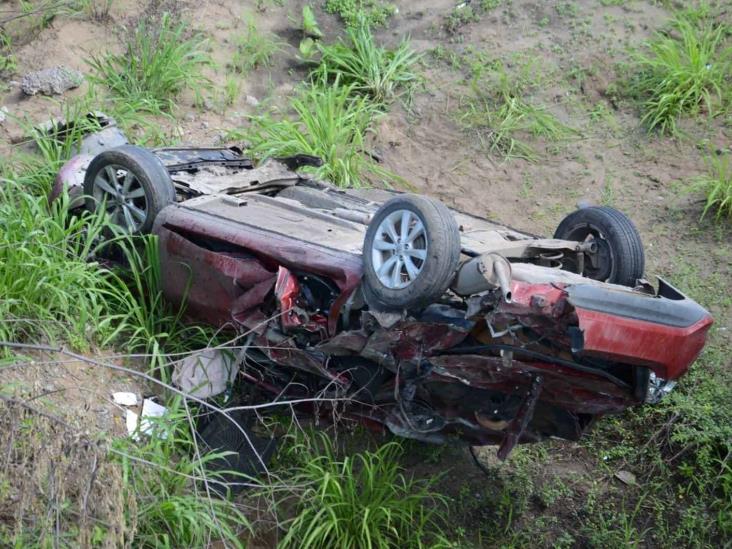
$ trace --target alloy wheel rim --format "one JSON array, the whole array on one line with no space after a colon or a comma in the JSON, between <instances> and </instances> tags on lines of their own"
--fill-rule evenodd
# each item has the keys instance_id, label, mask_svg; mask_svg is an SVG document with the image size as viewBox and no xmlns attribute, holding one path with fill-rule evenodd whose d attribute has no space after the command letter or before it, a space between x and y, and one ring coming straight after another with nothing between
<instances>
[{"instance_id":1,"label":"alloy wheel rim","mask_svg":"<svg viewBox=\"0 0 732 549\"><path fill-rule=\"evenodd\" d=\"M94 197L98 204L102 204L105 211L109 214L112 221L132 233L138 232L148 219L148 205L144 187L141 182L131 170L115 164L108 164L98 172L94 180Z\"/></svg>"},{"instance_id":2,"label":"alloy wheel rim","mask_svg":"<svg viewBox=\"0 0 732 549\"><path fill-rule=\"evenodd\" d=\"M373 268L381 284L390 289L402 289L413 283L419 276L423 269L427 256L428 247L425 227L419 216L410 210L401 209L388 214L378 226L371 250Z\"/></svg>"}]
</instances>

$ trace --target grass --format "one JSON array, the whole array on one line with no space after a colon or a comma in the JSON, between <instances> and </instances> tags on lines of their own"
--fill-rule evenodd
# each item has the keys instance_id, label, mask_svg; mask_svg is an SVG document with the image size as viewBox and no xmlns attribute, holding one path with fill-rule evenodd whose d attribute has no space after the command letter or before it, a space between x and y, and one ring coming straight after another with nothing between
<instances>
[{"instance_id":1,"label":"grass","mask_svg":"<svg viewBox=\"0 0 732 549\"><path fill-rule=\"evenodd\" d=\"M166 13L158 24L141 22L132 33L123 54L108 54L92 57L89 63L93 71L92 81L105 85L118 101L134 104L137 111L145 111L155 114L172 111L181 92L187 89L193 90L198 101L201 96L201 90L209 86L208 80L203 74L203 68L212 62L204 47L204 40L198 35L187 36L187 25L181 22L177 23Z\"/></svg>"},{"instance_id":2,"label":"grass","mask_svg":"<svg viewBox=\"0 0 732 549\"><path fill-rule=\"evenodd\" d=\"M531 90L527 80L513 76L501 65L497 65L485 75L481 72L479 77L472 80L473 95L465 98L458 118L465 128L475 133L491 153L499 155L507 159L520 158L534 162L539 156L534 146L525 139L529 136L543 138L548 141L565 140L577 135L577 132L562 123L543 106L533 104L527 98Z\"/></svg>"},{"instance_id":3,"label":"grass","mask_svg":"<svg viewBox=\"0 0 732 549\"><path fill-rule=\"evenodd\" d=\"M317 81L304 87L291 102L293 117L275 118L270 114L253 118L251 127L243 134L232 134L236 138L245 138L250 144L250 152L261 157L275 157L302 153L318 156L324 161L323 166L314 170L314 175L331 181L340 187L360 187L366 185L371 177L387 179L389 174L365 154L366 135L373 120L379 113L366 97L355 94L353 86L332 85Z\"/></svg>"},{"instance_id":4,"label":"grass","mask_svg":"<svg viewBox=\"0 0 732 549\"><path fill-rule=\"evenodd\" d=\"M231 61L231 66L237 73L246 74L256 68L271 66L274 55L283 49L286 44L276 40L272 34L259 31L256 24L253 20L248 20L246 27L246 32L235 40L236 49Z\"/></svg>"},{"instance_id":5,"label":"grass","mask_svg":"<svg viewBox=\"0 0 732 549\"><path fill-rule=\"evenodd\" d=\"M684 17L676 17L672 24L672 32L668 35L659 34L648 46L647 53L638 54L636 58L639 74L634 91L642 100L642 121L649 129L672 134L677 133L677 122L682 115L699 115L702 111L713 117L725 110L730 99L730 87L732 83L732 47L728 43L727 37L732 29L729 24L695 23Z\"/></svg>"},{"instance_id":6,"label":"grass","mask_svg":"<svg viewBox=\"0 0 732 549\"><path fill-rule=\"evenodd\" d=\"M326 11L334 14L338 14L348 27L354 27L360 25L361 21L365 21L369 26L383 26L396 12L396 8L392 3L379 0L326 0L325 7Z\"/></svg>"},{"instance_id":7,"label":"grass","mask_svg":"<svg viewBox=\"0 0 732 549\"><path fill-rule=\"evenodd\" d=\"M412 50L407 39L403 40L396 49L391 50L377 45L367 21L361 20L359 24L347 30L347 40L319 48L322 54L320 68L328 79L352 86L354 91L368 95L374 103L385 104L395 99L400 93L410 90L419 78L412 69L420 57Z\"/></svg>"},{"instance_id":8,"label":"grass","mask_svg":"<svg viewBox=\"0 0 732 549\"><path fill-rule=\"evenodd\" d=\"M709 169L706 173L695 180L690 186L691 190L702 192L707 199L701 217L704 218L708 213L713 212L717 220L727 219L732 221L732 166L729 155L721 155L708 158Z\"/></svg>"},{"instance_id":9,"label":"grass","mask_svg":"<svg viewBox=\"0 0 732 549\"><path fill-rule=\"evenodd\" d=\"M222 479L221 474L208 470L208 463L221 458L223 454L214 452L206 454L198 454L187 410L179 398L172 401L163 417L152 421L153 429L150 435L142 435L143 444L132 444L129 439L121 439L113 446L115 454L122 464L126 490L130 492L130 497L137 501L137 505L127 510L127 523L133 526L135 547L152 548L205 547L213 540L219 540L227 547L243 548L242 535L252 531L251 524L236 504L216 492L222 492L215 482ZM209 486L204 485L203 479L207 480ZM192 478L200 479L197 484ZM229 471L229 475L237 473Z\"/></svg>"},{"instance_id":10,"label":"grass","mask_svg":"<svg viewBox=\"0 0 732 549\"><path fill-rule=\"evenodd\" d=\"M446 546L438 518L445 509L446 500L430 491L428 483L418 482L405 477L397 461L402 451L396 442L384 444L376 451L364 451L351 456L337 457L334 443L326 434L312 437L310 444L298 443L287 450L289 454L295 456L299 464L291 469L290 484L301 487L283 502L287 506L294 505L294 518L286 522L286 533L280 544L281 547L337 547L341 548L432 547Z\"/></svg>"}]
</instances>

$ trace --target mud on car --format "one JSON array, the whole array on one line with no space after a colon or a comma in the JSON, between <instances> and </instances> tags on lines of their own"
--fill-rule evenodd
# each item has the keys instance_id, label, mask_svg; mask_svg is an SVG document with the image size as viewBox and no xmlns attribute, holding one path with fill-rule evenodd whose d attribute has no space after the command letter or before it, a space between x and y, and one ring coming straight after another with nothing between
<instances>
[{"instance_id":1,"label":"mud on car","mask_svg":"<svg viewBox=\"0 0 732 549\"><path fill-rule=\"evenodd\" d=\"M237 367L239 380L258 398L277 399L315 396L348 398L347 415L406 437L438 443L453 435L472 444L499 444L498 456L504 459L516 444L554 437L577 440L598 417L657 400L687 371L702 350L712 318L706 310L660 278L655 289L644 278L644 250L637 230L625 214L608 207L585 207L567 215L550 238L543 238L449 208L430 197L373 189L340 189L306 175L300 168L319 165L319 159L303 155L254 163L235 148L168 148L149 150L125 144L110 149L83 151L60 170L55 193L66 187L79 207L105 211L128 232L157 234L165 295L175 305L184 301L189 318L244 333L246 351Z\"/></svg>"}]
</instances>

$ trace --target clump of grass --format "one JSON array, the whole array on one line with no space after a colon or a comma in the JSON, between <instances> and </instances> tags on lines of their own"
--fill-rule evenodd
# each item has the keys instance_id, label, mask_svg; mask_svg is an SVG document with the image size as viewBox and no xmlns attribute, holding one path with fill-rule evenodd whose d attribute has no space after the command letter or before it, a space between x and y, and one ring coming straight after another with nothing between
<instances>
[{"instance_id":1,"label":"clump of grass","mask_svg":"<svg viewBox=\"0 0 732 549\"><path fill-rule=\"evenodd\" d=\"M302 463L293 470L291 483L305 488L296 492L287 504L294 504L296 517L287 523L287 532L281 543L282 547L333 547L350 548L373 547L408 547L439 546L442 536L437 520L438 513L445 504L444 498L431 492L428 484L417 482L404 476L397 461L402 449L395 441L384 445L374 452L368 451L341 458L337 457L333 442L327 435L321 433L315 445L297 444L292 450Z\"/></svg>"},{"instance_id":2,"label":"clump of grass","mask_svg":"<svg viewBox=\"0 0 732 549\"><path fill-rule=\"evenodd\" d=\"M526 98L530 91L528 80L512 77L500 63L489 71L487 79L474 79L472 84L474 95L466 99L459 115L459 120L466 128L475 132L480 140L486 144L490 152L509 158L522 158L533 162L539 157L534 147L525 140L525 136L541 137L550 140L559 140L568 139L576 135L576 131L563 124L543 106L533 104Z\"/></svg>"},{"instance_id":3,"label":"clump of grass","mask_svg":"<svg viewBox=\"0 0 732 549\"><path fill-rule=\"evenodd\" d=\"M323 37L323 33L319 27L314 13L312 9L309 5L305 5L302 10L302 31L304 36L319 39Z\"/></svg>"},{"instance_id":4,"label":"clump of grass","mask_svg":"<svg viewBox=\"0 0 732 549\"><path fill-rule=\"evenodd\" d=\"M635 86L635 91L642 99L642 121L649 129L673 134L677 132L677 121L683 115L695 115L704 110L711 116L718 114L729 100L732 71L732 47L724 43L732 27L727 24L695 23L678 16L673 22L671 34L657 36L648 46L648 53L637 55L637 62L640 73Z\"/></svg>"},{"instance_id":5,"label":"clump of grass","mask_svg":"<svg viewBox=\"0 0 732 549\"><path fill-rule=\"evenodd\" d=\"M329 13L338 14L349 27L358 26L363 19L369 26L383 26L396 12L396 8L392 3L379 0L326 0L325 8Z\"/></svg>"},{"instance_id":6,"label":"clump of grass","mask_svg":"<svg viewBox=\"0 0 732 549\"><path fill-rule=\"evenodd\" d=\"M367 21L361 19L359 24L347 30L347 42L342 41L328 46L320 46L322 56L320 68L328 78L352 86L354 91L366 94L376 103L388 103L404 90L409 90L419 78L413 71L413 67L420 57L411 48L407 39L403 40L396 49L390 50L377 45Z\"/></svg>"},{"instance_id":7,"label":"clump of grass","mask_svg":"<svg viewBox=\"0 0 732 549\"><path fill-rule=\"evenodd\" d=\"M94 72L91 76L92 81L106 85L115 97L121 101L134 103L138 109L153 113L169 112L174 109L176 97L185 89L192 89L200 99L200 90L208 86L208 80L203 74L202 69L211 63L210 55L203 49L204 41L199 35L187 36L185 23L175 23L169 15L165 13L158 26L141 22L133 32L123 54L118 55L110 54L95 56L89 62Z\"/></svg>"},{"instance_id":8,"label":"clump of grass","mask_svg":"<svg viewBox=\"0 0 732 549\"><path fill-rule=\"evenodd\" d=\"M368 176L386 178L389 174L364 153L366 135L373 120L380 112L365 97L354 93L353 86L341 86L337 82L332 85L324 81L316 81L304 87L291 102L294 117L276 118L269 114L252 119L252 126L245 134L231 134L245 139L251 144L250 150L253 154L263 157L276 157L302 153L321 157L324 165L314 170L314 175L331 181L340 187L360 187L366 185Z\"/></svg>"},{"instance_id":9,"label":"clump of grass","mask_svg":"<svg viewBox=\"0 0 732 549\"><path fill-rule=\"evenodd\" d=\"M11 74L16 70L17 64L15 57L11 54L12 39L5 33L4 29L0 29L0 75Z\"/></svg>"},{"instance_id":10,"label":"clump of grass","mask_svg":"<svg viewBox=\"0 0 732 549\"><path fill-rule=\"evenodd\" d=\"M275 54L283 49L285 44L277 40L269 33L263 33L258 30L256 24L252 19L247 22L246 32L236 39L236 50L231 61L231 67L236 71L240 73L245 74L254 69L262 67L269 67Z\"/></svg>"},{"instance_id":11,"label":"clump of grass","mask_svg":"<svg viewBox=\"0 0 732 549\"><path fill-rule=\"evenodd\" d=\"M709 169L706 174L698 178L692 183L691 188L693 190L702 192L706 197L706 202L702 214L702 219L711 211L715 212L715 216L718 221L724 218L732 220L732 166L729 155L722 155L708 158Z\"/></svg>"}]
</instances>

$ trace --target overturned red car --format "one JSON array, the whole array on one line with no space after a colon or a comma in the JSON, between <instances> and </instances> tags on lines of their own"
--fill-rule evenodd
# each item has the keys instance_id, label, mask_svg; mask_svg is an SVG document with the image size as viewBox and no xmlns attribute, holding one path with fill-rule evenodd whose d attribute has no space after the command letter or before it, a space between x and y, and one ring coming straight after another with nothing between
<instances>
[{"instance_id":1,"label":"overturned red car","mask_svg":"<svg viewBox=\"0 0 732 549\"><path fill-rule=\"evenodd\" d=\"M117 223L132 233L149 232L158 235L165 296L174 303L185 301L187 314L194 319L246 333L246 353L238 375L251 387L273 399L313 396L348 400L347 413L371 424L379 424L402 436L438 443L453 434L472 444L498 444L501 459L518 443L537 441L552 436L575 440L600 416L658 400L686 372L702 350L712 318L706 310L661 279L656 290L644 279L644 252L637 230L625 215L609 207L589 207L572 212L561 222L552 238L541 238L448 208L428 197L371 189L343 190L301 174L300 167L318 165L319 159L302 155L255 164L235 148L171 148L150 150L124 145L93 154L79 154L59 172L57 191L65 185L86 209L106 209Z\"/></svg>"}]
</instances>

